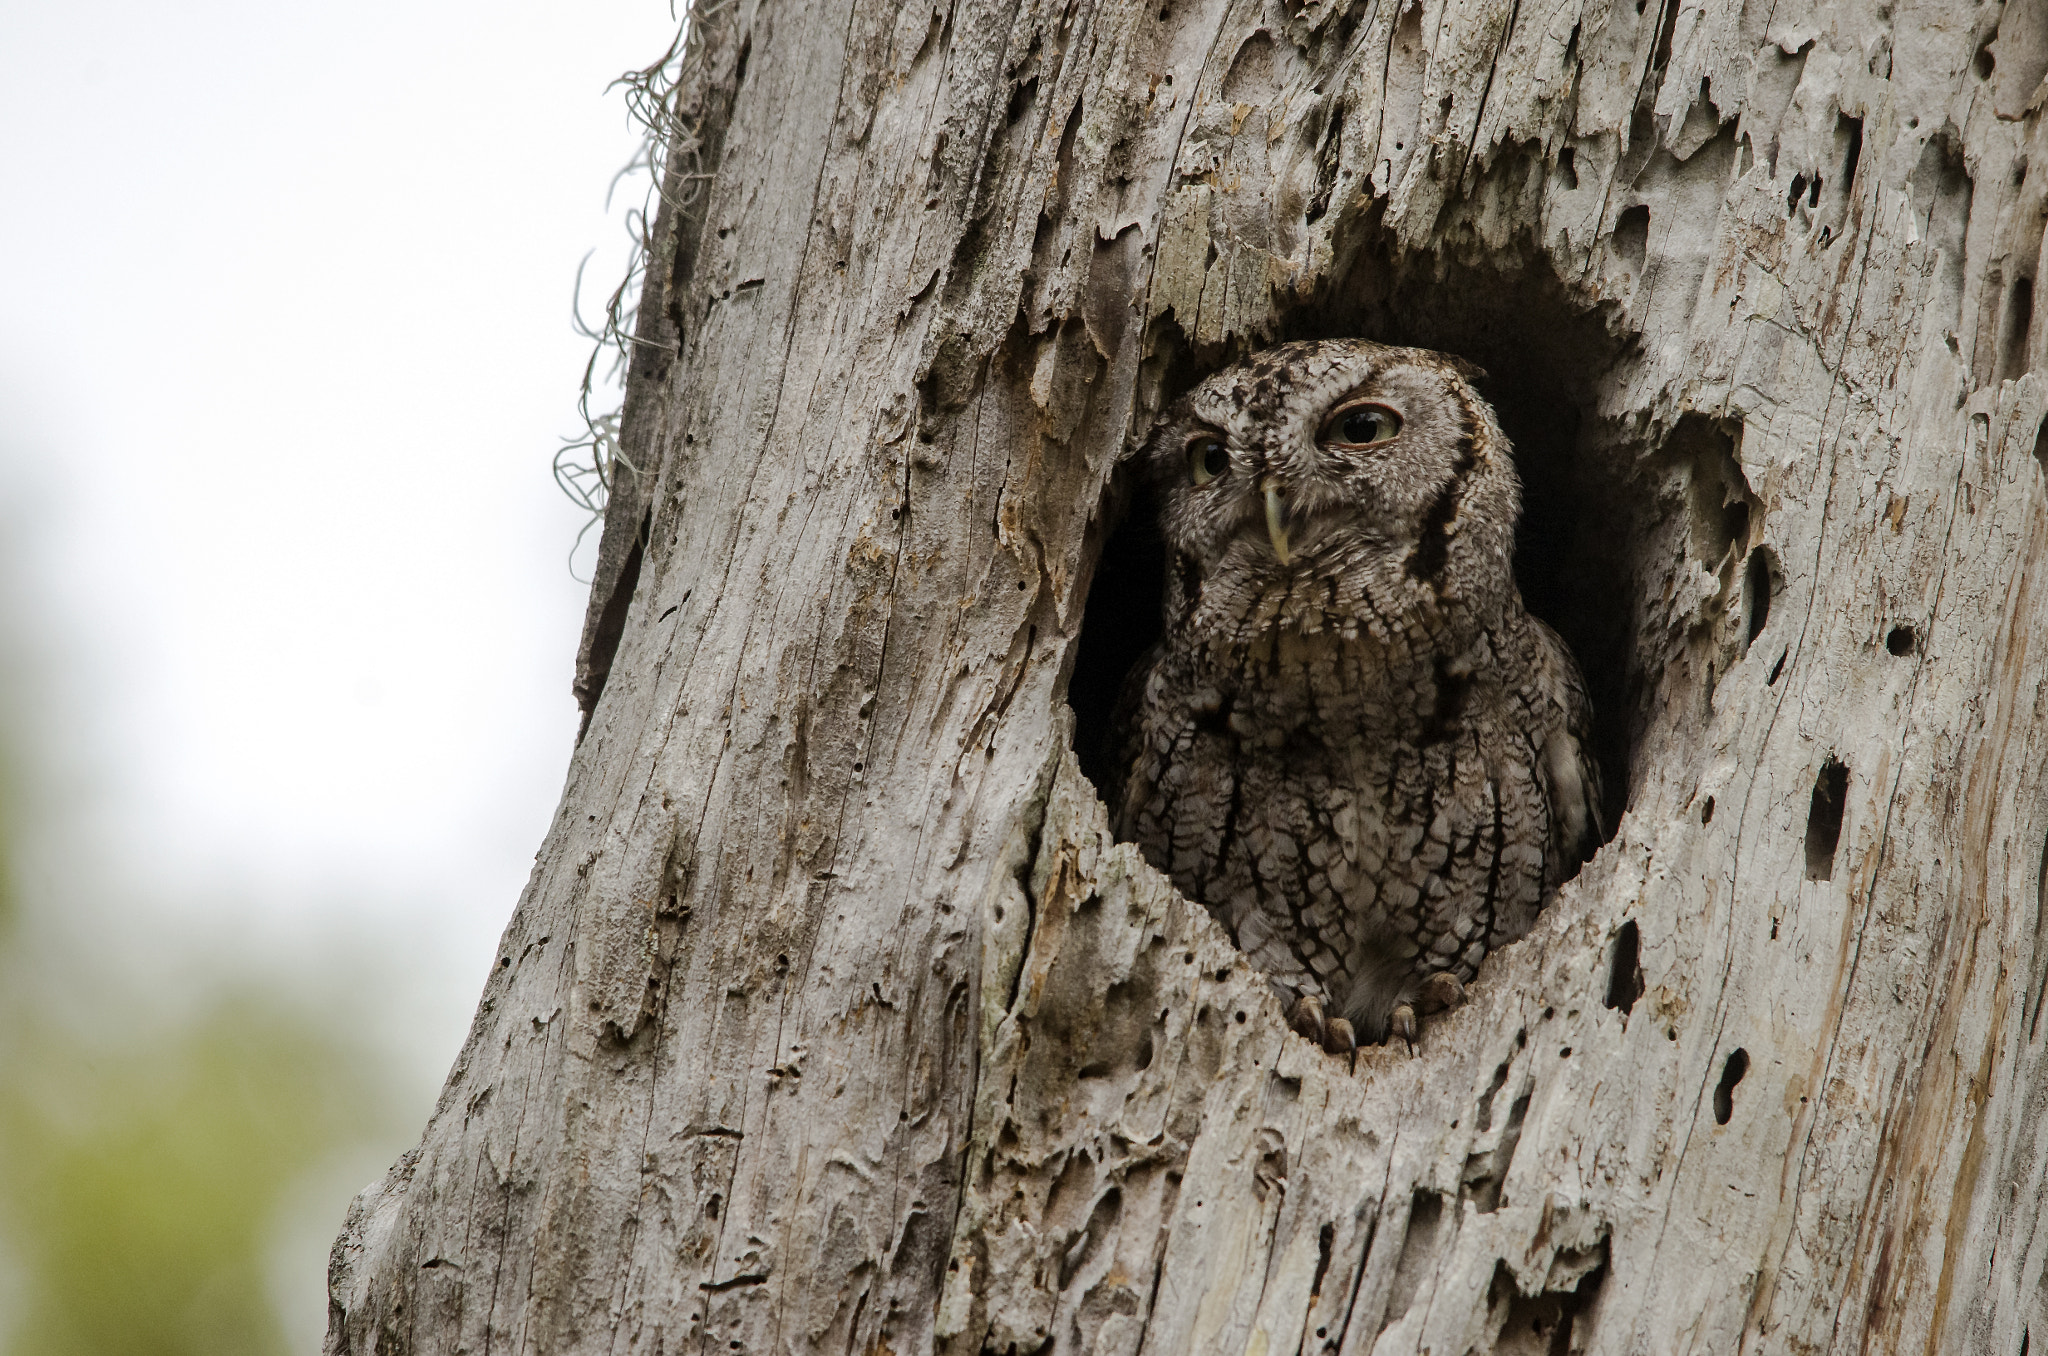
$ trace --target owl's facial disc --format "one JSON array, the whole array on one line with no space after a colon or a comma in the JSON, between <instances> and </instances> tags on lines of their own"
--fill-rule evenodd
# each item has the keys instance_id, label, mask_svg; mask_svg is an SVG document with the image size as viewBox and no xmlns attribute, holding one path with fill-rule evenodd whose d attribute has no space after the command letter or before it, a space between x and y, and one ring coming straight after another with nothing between
<instances>
[{"instance_id":1,"label":"owl's facial disc","mask_svg":"<svg viewBox=\"0 0 2048 1356\"><path fill-rule=\"evenodd\" d=\"M1322 421L1314 437L1315 447L1303 457L1287 457L1268 462L1256 483L1264 509L1264 526L1276 558L1282 566L1292 566L1298 555L1289 527L1290 516L1307 536L1310 548L1325 535L1318 529L1354 517L1357 506L1336 482L1344 479L1344 467L1356 468L1361 459L1375 457L1402 431L1403 415L1384 401L1361 396L1341 401Z\"/></svg>"},{"instance_id":2,"label":"owl's facial disc","mask_svg":"<svg viewBox=\"0 0 2048 1356\"><path fill-rule=\"evenodd\" d=\"M1458 508L1473 494L1499 496L1503 473L1473 460L1478 428L1461 378L1437 355L1348 339L1277 346L1214 375L1186 394L1155 431L1149 462L1162 493L1160 526L1181 557L1222 578L1269 583L1303 575L1409 577L1424 539L1474 550L1473 523L1512 519L1512 503L1468 519Z\"/></svg>"}]
</instances>

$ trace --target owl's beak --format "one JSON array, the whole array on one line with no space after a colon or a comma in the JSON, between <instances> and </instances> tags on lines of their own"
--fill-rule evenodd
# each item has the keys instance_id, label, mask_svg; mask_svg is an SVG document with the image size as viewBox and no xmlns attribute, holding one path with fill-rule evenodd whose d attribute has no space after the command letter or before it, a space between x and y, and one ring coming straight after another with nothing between
<instances>
[{"instance_id":1,"label":"owl's beak","mask_svg":"<svg viewBox=\"0 0 2048 1356\"><path fill-rule=\"evenodd\" d=\"M1285 499L1277 477L1269 475L1262 480L1261 485L1265 501L1266 521L1270 538L1279 562L1283 565L1291 564L1291 555L1285 521Z\"/></svg>"}]
</instances>

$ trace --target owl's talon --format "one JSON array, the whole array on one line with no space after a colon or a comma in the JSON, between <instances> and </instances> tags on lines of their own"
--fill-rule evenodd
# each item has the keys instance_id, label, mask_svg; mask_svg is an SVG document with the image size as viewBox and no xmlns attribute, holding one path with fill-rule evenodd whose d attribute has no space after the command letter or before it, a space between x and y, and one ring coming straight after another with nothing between
<instances>
[{"instance_id":1,"label":"owl's talon","mask_svg":"<svg viewBox=\"0 0 2048 1356\"><path fill-rule=\"evenodd\" d=\"M1289 1014L1288 1021L1293 1030L1315 1044L1324 1045L1326 1041L1326 1025L1321 1000L1314 995L1303 993L1298 997Z\"/></svg>"},{"instance_id":2,"label":"owl's talon","mask_svg":"<svg viewBox=\"0 0 2048 1356\"><path fill-rule=\"evenodd\" d=\"M1340 1017L1328 1019L1322 1041L1323 1049L1334 1055L1349 1056L1355 1065L1357 1046L1353 1025L1349 1020Z\"/></svg>"},{"instance_id":3,"label":"owl's talon","mask_svg":"<svg viewBox=\"0 0 2048 1356\"><path fill-rule=\"evenodd\" d=\"M1421 993L1417 1001L1417 1010L1424 1015L1439 1013L1457 1007L1466 1001L1466 992L1464 986L1453 972L1441 971L1428 977L1424 982Z\"/></svg>"},{"instance_id":4,"label":"owl's talon","mask_svg":"<svg viewBox=\"0 0 2048 1356\"><path fill-rule=\"evenodd\" d=\"M1394 1008L1390 1016L1390 1028L1391 1034L1400 1038L1406 1045L1411 1056L1415 1055L1418 1033L1415 1010L1409 1003L1402 1003Z\"/></svg>"},{"instance_id":5,"label":"owl's talon","mask_svg":"<svg viewBox=\"0 0 2048 1356\"><path fill-rule=\"evenodd\" d=\"M1297 1033L1330 1054L1350 1057L1355 1065L1357 1043L1353 1024L1342 1017L1326 1017L1321 998L1303 993L1297 999L1288 1014L1289 1025Z\"/></svg>"}]
</instances>

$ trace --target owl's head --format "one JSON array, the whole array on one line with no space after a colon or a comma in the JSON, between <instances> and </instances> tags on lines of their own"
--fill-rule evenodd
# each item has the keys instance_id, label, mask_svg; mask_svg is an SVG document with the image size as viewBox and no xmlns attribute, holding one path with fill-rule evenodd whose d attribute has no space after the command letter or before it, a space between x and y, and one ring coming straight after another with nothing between
<instances>
[{"instance_id":1,"label":"owl's head","mask_svg":"<svg viewBox=\"0 0 2048 1356\"><path fill-rule=\"evenodd\" d=\"M1143 454L1160 503L1161 530L1188 585L1207 595L1216 584L1250 595L1311 592L1296 586L1326 579L1339 587L1316 589L1343 605L1361 600L1386 611L1460 600L1483 607L1511 585L1511 555L1520 490L1508 447L1490 407L1469 384L1478 369L1450 355L1353 339L1282 344L1215 374L1181 399L1155 428Z\"/></svg>"}]
</instances>

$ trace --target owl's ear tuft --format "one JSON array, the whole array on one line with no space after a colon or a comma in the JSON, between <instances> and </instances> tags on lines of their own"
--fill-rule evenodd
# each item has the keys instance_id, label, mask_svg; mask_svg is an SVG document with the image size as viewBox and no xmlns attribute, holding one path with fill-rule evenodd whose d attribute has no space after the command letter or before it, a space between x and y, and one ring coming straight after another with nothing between
<instances>
[{"instance_id":1,"label":"owl's ear tuft","mask_svg":"<svg viewBox=\"0 0 2048 1356\"><path fill-rule=\"evenodd\" d=\"M1469 360L1454 354L1445 353L1441 355L1446 364L1469 382L1480 383L1489 380L1489 374L1484 368Z\"/></svg>"}]
</instances>

